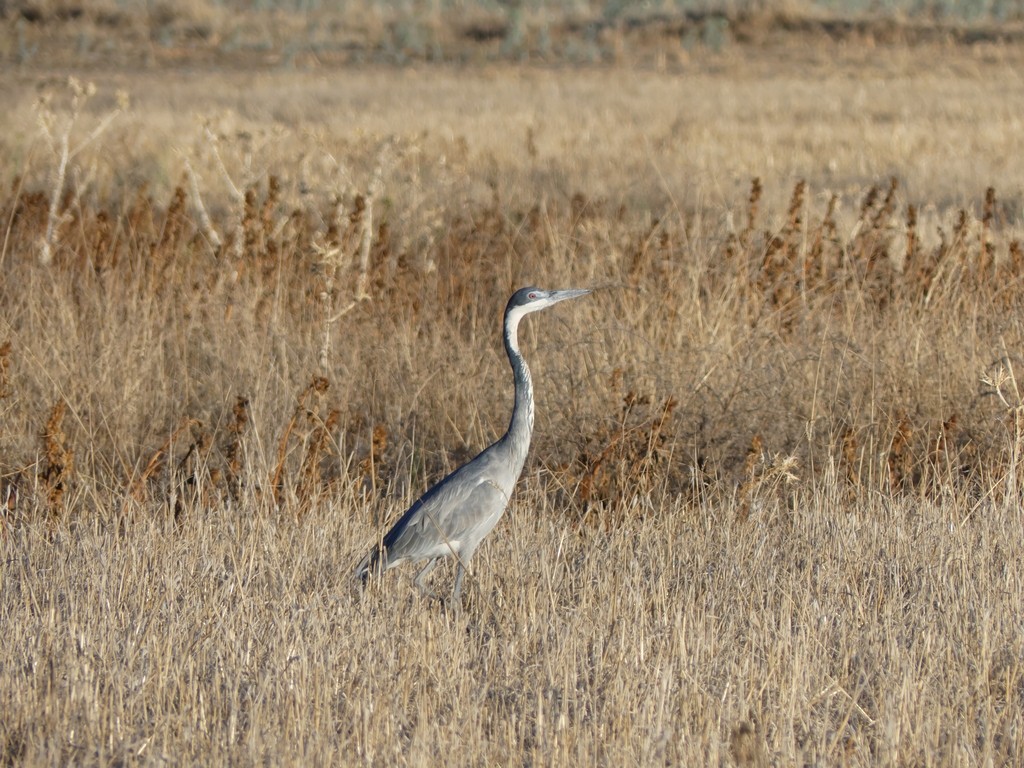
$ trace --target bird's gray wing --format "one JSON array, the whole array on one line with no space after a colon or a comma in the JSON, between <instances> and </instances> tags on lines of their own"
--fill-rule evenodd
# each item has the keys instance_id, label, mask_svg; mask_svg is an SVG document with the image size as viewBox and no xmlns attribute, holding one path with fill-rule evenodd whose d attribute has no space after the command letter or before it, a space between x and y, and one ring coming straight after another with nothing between
<instances>
[{"instance_id":1,"label":"bird's gray wing","mask_svg":"<svg viewBox=\"0 0 1024 768\"><path fill-rule=\"evenodd\" d=\"M471 465L466 465L434 486L409 509L383 540L390 563L400 559L418 559L443 556L456 553L469 541L474 549L482 535L482 529L489 531L508 503L508 495L483 472Z\"/></svg>"}]
</instances>

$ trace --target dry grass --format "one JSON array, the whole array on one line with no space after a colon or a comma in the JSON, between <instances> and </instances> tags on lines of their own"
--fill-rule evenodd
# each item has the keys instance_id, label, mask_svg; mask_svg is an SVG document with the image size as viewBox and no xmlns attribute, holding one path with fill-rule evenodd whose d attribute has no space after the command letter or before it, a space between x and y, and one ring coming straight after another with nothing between
<instances>
[{"instance_id":1,"label":"dry grass","mask_svg":"<svg viewBox=\"0 0 1024 768\"><path fill-rule=\"evenodd\" d=\"M1011 65L953 51L929 69L888 50L869 65L798 73L732 63L682 80L647 71L351 72L339 76L211 74L154 88L155 74L111 75L83 105L57 81L42 113L32 108L35 79L12 74L4 123L0 306L0 623L1 759L8 763L399 764L684 764L1015 765L1024 761L1024 656L1021 516L1022 172L1016 146L1024 93ZM599 288L590 298L531 319L523 336L540 400L533 454L510 512L478 556L462 612L419 597L406 573L358 591L349 572L375 535L416 493L503 430L511 395L498 335L498 313L512 287L528 283Z\"/></svg>"}]
</instances>

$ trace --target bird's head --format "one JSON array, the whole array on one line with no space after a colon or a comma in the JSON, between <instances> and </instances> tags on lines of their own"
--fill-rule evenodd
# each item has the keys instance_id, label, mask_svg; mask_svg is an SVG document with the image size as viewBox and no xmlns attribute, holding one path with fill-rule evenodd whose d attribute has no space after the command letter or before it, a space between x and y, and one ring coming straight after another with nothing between
<instances>
[{"instance_id":1,"label":"bird's head","mask_svg":"<svg viewBox=\"0 0 1024 768\"><path fill-rule=\"evenodd\" d=\"M510 299L506 308L506 315L514 312L520 316L547 308L561 301L578 297L591 293L590 289L546 290L531 286L522 288L515 292Z\"/></svg>"},{"instance_id":2,"label":"bird's head","mask_svg":"<svg viewBox=\"0 0 1024 768\"><path fill-rule=\"evenodd\" d=\"M546 290L531 286L522 288L515 292L509 300L504 315L504 340L510 358L518 355L518 344L517 335L519 323L525 315L544 309L564 300L579 297L590 293L590 289Z\"/></svg>"}]
</instances>

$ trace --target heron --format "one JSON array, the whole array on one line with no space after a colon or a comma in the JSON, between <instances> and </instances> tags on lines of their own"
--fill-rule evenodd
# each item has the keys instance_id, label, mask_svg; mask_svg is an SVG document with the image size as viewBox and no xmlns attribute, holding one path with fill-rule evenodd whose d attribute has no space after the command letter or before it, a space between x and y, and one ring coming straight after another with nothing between
<instances>
[{"instance_id":1,"label":"heron","mask_svg":"<svg viewBox=\"0 0 1024 768\"><path fill-rule=\"evenodd\" d=\"M543 290L536 287L524 287L514 292L505 308L503 322L503 340L514 378L514 402L509 426L501 438L427 490L402 516L358 565L355 576L365 582L372 573L381 573L406 561L428 561L415 580L416 587L425 592L424 580L441 559L450 556L458 560L452 602L458 604L465 574L480 543L494 528L502 516L525 464L534 424L534 401L532 377L518 344L518 326L526 315L590 293L589 289Z\"/></svg>"}]
</instances>

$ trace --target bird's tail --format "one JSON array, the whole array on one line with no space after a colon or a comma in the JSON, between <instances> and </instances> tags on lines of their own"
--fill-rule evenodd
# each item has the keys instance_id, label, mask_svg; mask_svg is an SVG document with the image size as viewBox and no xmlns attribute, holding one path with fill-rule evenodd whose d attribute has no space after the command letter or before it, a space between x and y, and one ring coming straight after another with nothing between
<instances>
[{"instance_id":1,"label":"bird's tail","mask_svg":"<svg viewBox=\"0 0 1024 768\"><path fill-rule=\"evenodd\" d=\"M387 568L387 550L380 546L375 546L358 565L353 576L364 584L365 584L371 575L383 573Z\"/></svg>"}]
</instances>

